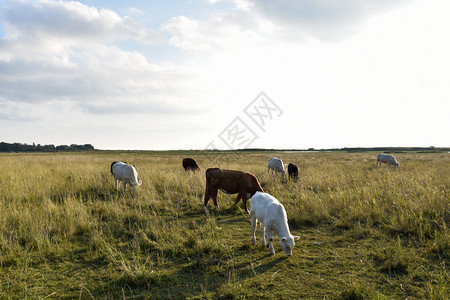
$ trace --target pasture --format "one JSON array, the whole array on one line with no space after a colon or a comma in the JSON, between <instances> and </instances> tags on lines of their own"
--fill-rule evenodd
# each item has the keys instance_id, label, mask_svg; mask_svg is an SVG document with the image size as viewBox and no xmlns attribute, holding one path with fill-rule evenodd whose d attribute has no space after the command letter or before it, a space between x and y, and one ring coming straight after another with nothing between
<instances>
[{"instance_id":1,"label":"pasture","mask_svg":"<svg viewBox=\"0 0 450 300\"><path fill-rule=\"evenodd\" d=\"M383 165L376 169L376 153L206 153L194 152L105 152L38 154L0 154L0 299L9 299L231 299L280 298L336 299L449 299L450 213L450 153L426 154L404 153L394 155L400 163L400 168ZM286 257L278 245L278 236L274 239L275 255L270 257L268 250L261 247L261 239L257 234L257 244L252 246L250 219L240 206L231 206L236 196L218 192L219 211L215 212L211 200L206 214L201 213L205 183L205 171L210 166L251 172L258 178L264 190L277 198L286 207L291 233L299 236L291 257ZM134 194L131 189L115 191L109 165L118 159L135 165L142 183ZM299 169L299 181L281 180L280 175L267 174L267 161L272 156L277 156L287 163L295 163ZM194 157L201 168L200 172L185 172L181 164L183 157Z\"/></svg>"}]
</instances>

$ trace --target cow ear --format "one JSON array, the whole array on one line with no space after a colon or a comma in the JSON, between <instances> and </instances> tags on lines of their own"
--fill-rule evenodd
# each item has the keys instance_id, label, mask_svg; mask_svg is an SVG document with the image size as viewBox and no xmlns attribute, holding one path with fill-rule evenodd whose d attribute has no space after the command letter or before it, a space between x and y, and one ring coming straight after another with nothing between
<instances>
[{"instance_id":1,"label":"cow ear","mask_svg":"<svg viewBox=\"0 0 450 300\"><path fill-rule=\"evenodd\" d=\"M286 237L282 237L281 241L284 242L286 242Z\"/></svg>"},{"instance_id":2,"label":"cow ear","mask_svg":"<svg viewBox=\"0 0 450 300\"><path fill-rule=\"evenodd\" d=\"M298 240L299 238L299 236L293 236L294 240Z\"/></svg>"}]
</instances>

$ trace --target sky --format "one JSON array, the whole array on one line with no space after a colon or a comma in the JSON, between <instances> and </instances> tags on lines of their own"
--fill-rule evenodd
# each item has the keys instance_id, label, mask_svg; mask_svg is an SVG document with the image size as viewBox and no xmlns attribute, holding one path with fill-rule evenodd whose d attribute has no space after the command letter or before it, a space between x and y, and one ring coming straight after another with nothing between
<instances>
[{"instance_id":1,"label":"sky","mask_svg":"<svg viewBox=\"0 0 450 300\"><path fill-rule=\"evenodd\" d=\"M91 144L98 149L142 150L267 148L290 149L399 146L449 147L450 141L450 0L201 0L129 1L95 0L78 1L34 0L0 0L0 141L43 144Z\"/></svg>"}]
</instances>

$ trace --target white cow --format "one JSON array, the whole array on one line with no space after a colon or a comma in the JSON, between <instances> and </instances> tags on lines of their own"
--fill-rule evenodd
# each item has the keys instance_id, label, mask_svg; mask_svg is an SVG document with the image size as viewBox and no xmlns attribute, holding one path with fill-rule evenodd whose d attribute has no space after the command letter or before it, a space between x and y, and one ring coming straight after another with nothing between
<instances>
[{"instance_id":1,"label":"white cow","mask_svg":"<svg viewBox=\"0 0 450 300\"><path fill-rule=\"evenodd\" d=\"M254 246L256 241L255 236L256 226L258 221L260 222L260 226L262 241L262 245L266 248L265 231L267 231L267 235L269 242L269 250L271 255L275 254L272 242L273 240L273 233L277 234L280 238L280 246L287 256L292 255L292 248L296 245L294 241L299 239L299 237L291 235L288 225L286 212L282 204L275 198L269 194L261 192L256 192L254 196L251 199L251 204L250 211L252 231L252 243Z\"/></svg>"},{"instance_id":2,"label":"white cow","mask_svg":"<svg viewBox=\"0 0 450 300\"><path fill-rule=\"evenodd\" d=\"M136 169L133 165L128 164L124 162L113 162L111 165L111 172L114 177L115 187L117 191L119 189L119 181L123 181L124 192L126 188L127 183L131 185L135 191L136 184L137 185L141 185L142 181L140 179L139 183L137 178L138 176Z\"/></svg>"},{"instance_id":3,"label":"white cow","mask_svg":"<svg viewBox=\"0 0 450 300\"><path fill-rule=\"evenodd\" d=\"M379 153L377 157L377 164L375 165L379 166L380 162L382 163L386 163L389 165L394 165L397 167L399 167L399 164L393 156Z\"/></svg>"},{"instance_id":4,"label":"white cow","mask_svg":"<svg viewBox=\"0 0 450 300\"><path fill-rule=\"evenodd\" d=\"M272 157L269 159L268 166L268 172L271 170L276 172L279 173L281 173L282 178L284 178L285 172L284 164L281 159L280 159L276 157Z\"/></svg>"}]
</instances>

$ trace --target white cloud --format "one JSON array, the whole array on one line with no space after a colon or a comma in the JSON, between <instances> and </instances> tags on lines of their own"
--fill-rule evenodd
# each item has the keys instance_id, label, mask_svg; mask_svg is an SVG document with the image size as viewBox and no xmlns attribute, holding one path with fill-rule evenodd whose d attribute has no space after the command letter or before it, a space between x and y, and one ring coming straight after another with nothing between
<instances>
[{"instance_id":1,"label":"white cloud","mask_svg":"<svg viewBox=\"0 0 450 300\"><path fill-rule=\"evenodd\" d=\"M171 34L170 42L174 46L189 51L214 52L240 48L260 46L281 42L300 43L305 43L310 40L317 40L327 42L336 42L350 37L362 31L369 18L414 0L349 0L337 2L333 0L286 0L282 1L264 0L206 0L213 5L219 2L231 2L235 4L235 10L227 13L216 13L206 20L200 20L182 16L173 17L161 27Z\"/></svg>"},{"instance_id":2,"label":"white cloud","mask_svg":"<svg viewBox=\"0 0 450 300\"><path fill-rule=\"evenodd\" d=\"M297 40L307 38L312 38L327 41L336 41L358 32L368 17L390 10L394 7L407 2L411 2L411 0L344 0L340 1L330 0L286 0L282 1L262 0L251 0L252 6L255 11L273 22L275 26L279 28L281 34L292 39Z\"/></svg>"},{"instance_id":3,"label":"white cloud","mask_svg":"<svg viewBox=\"0 0 450 300\"><path fill-rule=\"evenodd\" d=\"M212 4L215 4L221 2L227 2L227 1L231 2L235 4L236 9L247 11L249 11L253 6L253 4L251 0L205 0L208 2Z\"/></svg>"},{"instance_id":4,"label":"white cloud","mask_svg":"<svg viewBox=\"0 0 450 300\"><path fill-rule=\"evenodd\" d=\"M197 95L190 83L196 75L193 71L185 67L162 62L152 63L141 53L134 51L125 51L114 45L114 41L132 39L140 43L156 42L160 40L160 35L127 17L121 17L113 11L86 6L78 2L48 1L8 1L0 14L0 20L5 26L5 36L0 39L0 97L8 109L4 109L0 118L20 120L45 118L47 114L56 113L51 107L59 107L65 113L71 112L63 109L70 103L71 111L77 110L95 114L127 113L136 114L178 113L202 109L192 101ZM32 105L39 103L39 109L33 109ZM60 107L54 103L64 103ZM29 113L22 113L25 108Z\"/></svg>"},{"instance_id":5,"label":"white cloud","mask_svg":"<svg viewBox=\"0 0 450 300\"><path fill-rule=\"evenodd\" d=\"M7 1L0 13L0 21L4 26L5 37L0 41L0 60L9 60L17 58L23 58L30 59L54 56L66 57L72 54L72 47L78 47L84 44L104 44L119 40L127 40L132 39L137 40L141 43L156 43L162 41L162 37L155 31L150 29L128 17L122 17L110 10L86 6L78 2L50 1Z\"/></svg>"},{"instance_id":6,"label":"white cloud","mask_svg":"<svg viewBox=\"0 0 450 300\"><path fill-rule=\"evenodd\" d=\"M56 38L68 41L108 42L118 38L128 39L132 38L150 42L155 41L157 34L152 30L146 28L141 24L128 17L121 17L116 13L107 9L98 9L94 7L90 7L77 2L51 1L47 0L35 1L26 0L24 1L8 1L1 14L1 18L6 24L7 37L12 39L17 38Z\"/></svg>"},{"instance_id":7,"label":"white cloud","mask_svg":"<svg viewBox=\"0 0 450 300\"><path fill-rule=\"evenodd\" d=\"M206 21L196 20L183 16L173 17L164 24L161 28L171 34L170 41L172 45L188 51L195 51L210 52L227 50L241 47L254 42L260 39L257 24L245 14L215 14Z\"/></svg>"}]
</instances>

